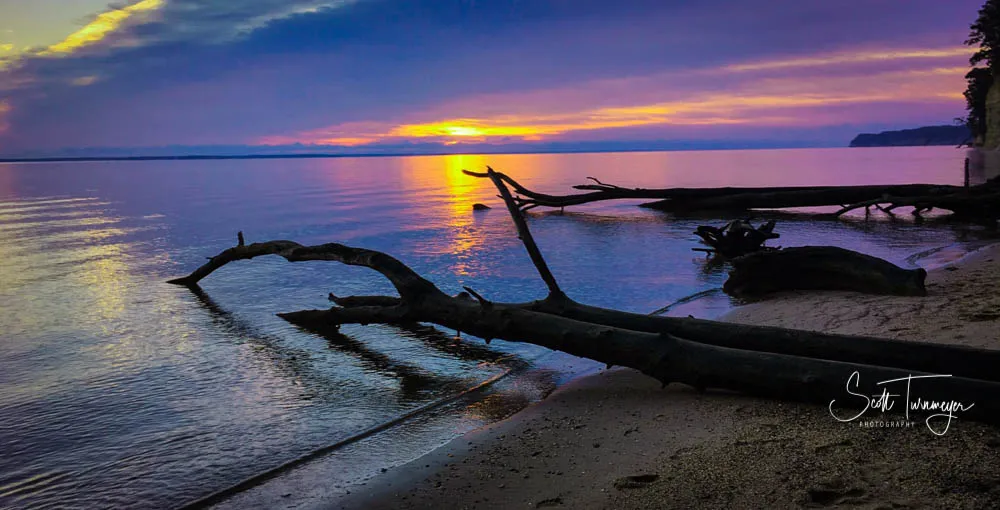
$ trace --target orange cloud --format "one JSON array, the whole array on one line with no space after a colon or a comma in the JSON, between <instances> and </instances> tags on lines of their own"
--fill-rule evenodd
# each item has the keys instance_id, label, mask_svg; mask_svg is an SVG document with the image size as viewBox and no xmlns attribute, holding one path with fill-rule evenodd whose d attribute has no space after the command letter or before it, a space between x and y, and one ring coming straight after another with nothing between
<instances>
[{"instance_id":1,"label":"orange cloud","mask_svg":"<svg viewBox=\"0 0 1000 510\"><path fill-rule=\"evenodd\" d=\"M966 66L929 66L910 70L838 72L832 75L799 73L793 76L757 77L728 84L726 80L709 80L716 90L685 91L670 88L671 75L616 80L613 85L618 105L590 108L567 104L568 95L579 105L600 101L607 105L608 82L579 85L570 95L549 91L513 94L506 98L501 94L440 108L438 114L425 114L425 120L391 123L352 123L286 136L269 137L261 141L268 144L305 143L340 145L361 145L378 142L427 141L451 144L466 141L540 140L576 132L651 126L692 126L744 124L799 125L810 121L802 110L882 103L953 103L960 109ZM775 70L796 67L839 66L890 59L949 58L968 55L968 49L945 48L832 54L691 71L673 76L677 82L696 74L732 74L732 70ZM449 116L447 111L459 109L471 114L478 107L493 114ZM627 104L628 98L645 98L640 104Z\"/></svg>"},{"instance_id":2,"label":"orange cloud","mask_svg":"<svg viewBox=\"0 0 1000 510\"><path fill-rule=\"evenodd\" d=\"M69 54L80 48L94 44L100 41L123 25L126 21L138 14L158 9L164 4L164 0L143 0L123 8L111 10L100 14L92 21L77 31L69 35L62 41L47 48L38 54L42 55L54 55Z\"/></svg>"}]
</instances>

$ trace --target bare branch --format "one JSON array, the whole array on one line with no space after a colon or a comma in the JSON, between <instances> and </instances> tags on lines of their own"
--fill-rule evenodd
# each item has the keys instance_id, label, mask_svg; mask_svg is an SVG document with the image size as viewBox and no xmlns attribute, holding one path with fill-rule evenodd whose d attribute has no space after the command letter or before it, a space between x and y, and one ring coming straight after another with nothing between
<instances>
[{"instance_id":1,"label":"bare branch","mask_svg":"<svg viewBox=\"0 0 1000 510\"><path fill-rule=\"evenodd\" d=\"M565 298L564 294L550 270L533 238L521 212L504 182L504 177L488 166L486 176L490 178L499 191L507 206L509 212L515 224L519 236L539 274L549 290L549 298L556 299Z\"/></svg>"},{"instance_id":2,"label":"bare branch","mask_svg":"<svg viewBox=\"0 0 1000 510\"><path fill-rule=\"evenodd\" d=\"M494 304L488 300L471 288L467 286L462 287L472 296L478 300L481 306L486 307L490 307Z\"/></svg>"}]
</instances>

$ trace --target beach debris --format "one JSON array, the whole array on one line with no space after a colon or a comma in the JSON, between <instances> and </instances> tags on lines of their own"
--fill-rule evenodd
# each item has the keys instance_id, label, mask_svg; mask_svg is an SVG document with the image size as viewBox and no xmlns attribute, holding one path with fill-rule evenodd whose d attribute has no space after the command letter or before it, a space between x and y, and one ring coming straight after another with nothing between
<instances>
[{"instance_id":1,"label":"beach debris","mask_svg":"<svg viewBox=\"0 0 1000 510\"><path fill-rule=\"evenodd\" d=\"M726 258L734 258L764 250L771 250L776 248L765 247L764 244L769 240L779 238L780 234L774 233L775 221L771 220L759 227L754 227L749 220L733 220L721 228L710 226L699 226L694 233L701 238L701 242L709 247L708 249L702 248L692 248L696 251L704 251L711 254L716 254Z\"/></svg>"},{"instance_id":2,"label":"beach debris","mask_svg":"<svg viewBox=\"0 0 1000 510\"><path fill-rule=\"evenodd\" d=\"M405 329L425 322L478 337L524 342L613 365L635 369L665 384L680 383L697 388L732 391L769 398L848 405L858 402L847 395L880 395L885 389L879 382L903 380L915 373L950 374L920 388L920 397L927 402L950 402L957 398L975 404L961 409L961 418L1000 424L1000 351L948 345L718 322L686 318L645 315L577 303L566 294L547 265L507 184L513 180L488 167L486 173L466 172L492 181L505 203L529 258L549 292L542 300L514 303L491 302L470 292L471 300L449 295L401 261L383 252L333 243L309 246L286 240L259 242L226 249L188 275L169 281L204 295L197 283L228 263L270 255L280 256L291 262L323 261L368 268L384 276L399 296L333 296L335 307L278 314L286 321L324 336L335 333L342 344L346 336L334 330L342 324L383 324ZM753 253L745 258L779 254L783 251ZM388 364L386 369L399 370L398 365ZM844 392L850 382L851 393Z\"/></svg>"},{"instance_id":3,"label":"beach debris","mask_svg":"<svg viewBox=\"0 0 1000 510\"><path fill-rule=\"evenodd\" d=\"M733 268L722 289L728 294L737 297L754 297L780 291L799 290L843 290L883 295L926 296L925 280L927 273L923 268L904 269L882 259L842 248L830 246L811 246L761 251L736 258L731 261Z\"/></svg>"}]
</instances>

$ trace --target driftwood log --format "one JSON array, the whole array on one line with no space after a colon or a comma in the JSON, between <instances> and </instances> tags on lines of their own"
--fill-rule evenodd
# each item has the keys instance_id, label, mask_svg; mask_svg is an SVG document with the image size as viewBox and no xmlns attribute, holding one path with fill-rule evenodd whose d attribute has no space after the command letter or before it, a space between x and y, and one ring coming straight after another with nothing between
<instances>
[{"instance_id":1,"label":"driftwood log","mask_svg":"<svg viewBox=\"0 0 1000 510\"><path fill-rule=\"evenodd\" d=\"M337 307L278 314L288 321L308 329L327 330L343 324L399 324L432 323L483 338L527 342L613 365L632 367L666 384L679 382L701 389L723 389L757 395L839 405L850 399L844 387L854 372L861 374L852 391L863 394L881 394L883 387L876 382L926 374L951 374L919 388L922 399L975 402L961 417L1000 424L1000 374L994 369L1000 361L999 351L871 338L643 315L589 306L575 302L564 293L545 262L518 207L500 175L492 170L482 175L491 179L506 203L528 254L549 290L545 299L523 303L494 303L468 286L465 290L473 299L448 295L399 260L382 252L333 243L307 247L291 241L271 241L237 246L221 252L191 274L169 282L196 288L201 280L228 263L276 254L290 261L328 261L371 268L389 280L399 296L331 296Z\"/></svg>"},{"instance_id":2,"label":"driftwood log","mask_svg":"<svg viewBox=\"0 0 1000 510\"><path fill-rule=\"evenodd\" d=\"M811 246L759 252L736 258L731 261L733 268L722 289L728 294L740 297L753 297L786 290L847 290L873 294L912 296L926 296L925 281L927 272L921 268L910 270L901 268L885 260L838 247L826 246Z\"/></svg>"},{"instance_id":3,"label":"driftwood log","mask_svg":"<svg viewBox=\"0 0 1000 510\"><path fill-rule=\"evenodd\" d=\"M785 187L662 188L658 189L628 188L602 182L595 178L587 177L595 183L572 186L585 193L558 195L540 193L527 188L508 176L498 173L501 179L518 194L513 200L523 212L538 207L561 208L605 200L636 199L656 201L641 204L642 207L676 213L713 212L742 212L758 209L779 209L835 206L840 208L835 212L815 214L823 218L837 218L852 210L876 208L889 214L900 207L913 207L912 213L916 216L936 208L951 211L959 218L971 220L1000 220L1000 177L982 184L969 187L929 184L839 186Z\"/></svg>"},{"instance_id":4,"label":"driftwood log","mask_svg":"<svg viewBox=\"0 0 1000 510\"><path fill-rule=\"evenodd\" d=\"M711 247L707 249L701 248L694 248L695 251L704 251L722 256L726 258L734 258L767 249L764 245L768 240L780 238L780 235L774 232L775 220L770 221L758 227L754 227L748 220L733 220L723 227L703 226L697 227L695 234L701 238L702 243Z\"/></svg>"}]
</instances>

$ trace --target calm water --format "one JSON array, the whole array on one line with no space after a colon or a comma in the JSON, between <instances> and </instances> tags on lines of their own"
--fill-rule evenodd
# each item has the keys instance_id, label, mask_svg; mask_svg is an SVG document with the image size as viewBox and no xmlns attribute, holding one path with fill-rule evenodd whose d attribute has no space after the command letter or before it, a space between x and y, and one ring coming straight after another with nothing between
<instances>
[{"instance_id":1,"label":"calm water","mask_svg":"<svg viewBox=\"0 0 1000 510\"><path fill-rule=\"evenodd\" d=\"M235 231L244 230L248 241L289 238L305 243L342 242L392 253L452 293L467 284L491 299L520 301L545 294L502 209L472 213L473 202L501 205L488 183L461 175L461 168L482 169L487 163L542 191L565 192L591 175L621 185L653 187L804 185L925 182L961 184L963 152L948 148L909 148L602 154L461 156L298 160L80 163L0 165L0 507L176 507L302 455L446 399L507 372L514 375L334 453L324 461L338 466L330 490L410 459L463 432L502 417L545 394L571 374L592 369L592 364L529 346L454 337L454 332L425 329L406 331L382 326L344 327L343 336L322 337L288 326L274 312L329 306L325 294L390 293L391 287L370 271L324 263L291 264L274 257L233 264L204 280L202 295L162 282L199 266L206 257L235 244ZM691 231L721 218L676 219L623 202L582 206L565 214L533 214L529 222L552 269L570 295L587 303L646 313L697 292L721 287L726 268L706 264ZM983 242L978 230L887 221L810 222L779 220L780 245L834 244L873 254L907 266L937 264ZM710 317L732 305L718 293L672 311Z\"/></svg>"}]
</instances>

